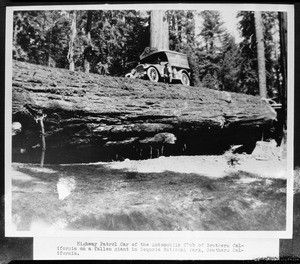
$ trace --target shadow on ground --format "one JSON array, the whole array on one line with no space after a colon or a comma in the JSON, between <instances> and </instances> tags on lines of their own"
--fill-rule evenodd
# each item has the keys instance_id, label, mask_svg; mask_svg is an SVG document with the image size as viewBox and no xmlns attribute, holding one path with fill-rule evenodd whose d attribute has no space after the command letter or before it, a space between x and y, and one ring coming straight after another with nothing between
<instances>
[{"instance_id":1,"label":"shadow on ground","mask_svg":"<svg viewBox=\"0 0 300 264\"><path fill-rule=\"evenodd\" d=\"M193 173L189 174L166 171L159 173L141 173L134 171L111 169L102 164L66 165L50 165L40 169L37 165L23 164L13 164L12 183L12 207L14 227L19 231L38 231L47 229L56 230L218 230L285 230L286 208L286 180L266 178L244 172L231 173L221 178L212 178Z\"/></svg>"}]
</instances>

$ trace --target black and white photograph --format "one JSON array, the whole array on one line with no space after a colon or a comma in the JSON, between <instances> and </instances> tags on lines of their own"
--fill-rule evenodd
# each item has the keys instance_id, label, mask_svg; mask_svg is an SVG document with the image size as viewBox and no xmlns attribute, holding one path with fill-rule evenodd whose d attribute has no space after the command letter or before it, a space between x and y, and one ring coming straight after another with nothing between
<instances>
[{"instance_id":1,"label":"black and white photograph","mask_svg":"<svg viewBox=\"0 0 300 264\"><path fill-rule=\"evenodd\" d=\"M5 155L6 235L11 236L52 236L57 234L111 231L198 231L207 235L226 232L236 236L242 232L243 236L292 237L293 165L293 66L290 62L293 51L292 8L283 5L265 6L253 5L248 8L237 5L141 5L120 5L12 7L7 11L6 26L6 49L5 126L6 132Z\"/></svg>"}]
</instances>

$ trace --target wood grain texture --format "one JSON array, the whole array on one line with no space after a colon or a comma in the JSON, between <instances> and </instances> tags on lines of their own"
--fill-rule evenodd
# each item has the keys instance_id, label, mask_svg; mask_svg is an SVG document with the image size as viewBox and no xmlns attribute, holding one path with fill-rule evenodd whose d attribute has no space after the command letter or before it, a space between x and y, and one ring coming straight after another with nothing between
<instances>
[{"instance_id":1,"label":"wood grain texture","mask_svg":"<svg viewBox=\"0 0 300 264\"><path fill-rule=\"evenodd\" d=\"M159 133L173 133L177 139L183 136L187 138L200 136L226 133L230 130L241 129L246 132L272 124L276 118L276 112L263 100L258 97L243 94L218 91L199 87L191 87L180 85L171 85L163 83L154 83L150 81L83 73L14 61L12 89L13 98L12 107L13 120L21 123L23 128L22 135L26 137L26 145L33 145L40 141L39 125L34 122L34 118L43 114L47 115L44 121L47 138L47 148L58 148L68 146L96 145L100 146L111 145L109 142L131 145L141 142L148 137L153 137Z\"/></svg>"}]
</instances>

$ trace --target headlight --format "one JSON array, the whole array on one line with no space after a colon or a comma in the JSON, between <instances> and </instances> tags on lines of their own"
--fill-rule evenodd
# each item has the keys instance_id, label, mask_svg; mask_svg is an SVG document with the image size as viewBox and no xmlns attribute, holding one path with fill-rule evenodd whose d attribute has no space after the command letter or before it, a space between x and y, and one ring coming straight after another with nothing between
<instances>
[{"instance_id":1,"label":"headlight","mask_svg":"<svg viewBox=\"0 0 300 264\"><path fill-rule=\"evenodd\" d=\"M140 65L136 67L136 71L139 73L143 73L145 70L144 71L144 66L142 65Z\"/></svg>"}]
</instances>

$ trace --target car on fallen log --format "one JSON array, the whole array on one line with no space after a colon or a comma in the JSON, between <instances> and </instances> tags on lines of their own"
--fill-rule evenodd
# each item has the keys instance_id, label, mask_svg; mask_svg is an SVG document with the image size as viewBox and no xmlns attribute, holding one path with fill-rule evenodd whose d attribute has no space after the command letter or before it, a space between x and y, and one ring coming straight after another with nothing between
<instances>
[{"instance_id":1,"label":"car on fallen log","mask_svg":"<svg viewBox=\"0 0 300 264\"><path fill-rule=\"evenodd\" d=\"M131 72L126 74L125 77L147 79L154 82L156 82L180 83L184 85L190 86L191 70L189 66L188 59L187 55L182 53L166 50L162 50L158 51L154 49L147 49L141 54L139 63Z\"/></svg>"}]
</instances>

